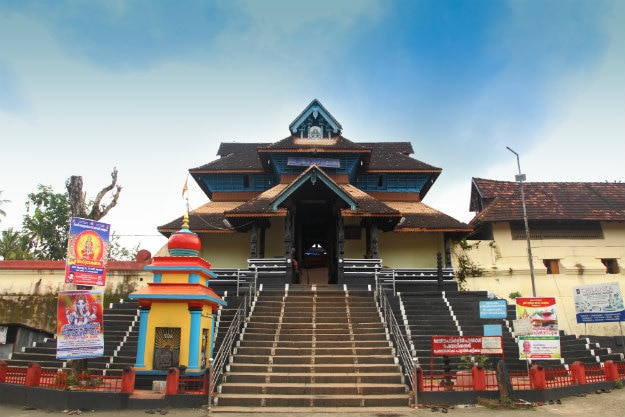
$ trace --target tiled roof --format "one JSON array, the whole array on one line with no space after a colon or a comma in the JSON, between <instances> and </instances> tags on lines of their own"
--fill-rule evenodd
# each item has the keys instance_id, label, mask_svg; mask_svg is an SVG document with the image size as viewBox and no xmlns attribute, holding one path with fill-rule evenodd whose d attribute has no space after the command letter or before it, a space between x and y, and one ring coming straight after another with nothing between
<instances>
[{"instance_id":1,"label":"tiled roof","mask_svg":"<svg viewBox=\"0 0 625 417\"><path fill-rule=\"evenodd\" d=\"M589 221L625 221L625 183L575 182L524 182L523 187L527 216L529 220L566 220ZM476 212L482 206L482 211L477 214L470 223L519 220L523 220L523 211L519 183L515 182L501 181L473 178L472 183L470 210Z\"/></svg>"},{"instance_id":2,"label":"tiled roof","mask_svg":"<svg viewBox=\"0 0 625 417\"><path fill-rule=\"evenodd\" d=\"M260 194L256 197L233 208L226 213L227 216L249 216L258 217L264 215L270 215L283 217L286 216L286 209L282 209L274 212L271 208L271 204L279 193L290 184L281 183Z\"/></svg>"},{"instance_id":3,"label":"tiled roof","mask_svg":"<svg viewBox=\"0 0 625 417\"><path fill-rule=\"evenodd\" d=\"M222 157L213 161L196 168L189 169L191 174L209 171L263 171L263 167L259 158L258 148L264 144L253 143L247 144L234 143L226 144L221 144L218 154Z\"/></svg>"},{"instance_id":4,"label":"tiled roof","mask_svg":"<svg viewBox=\"0 0 625 417\"><path fill-rule=\"evenodd\" d=\"M258 148L263 147L270 145L270 143L250 143L228 142L222 142L216 154L221 157L236 153L255 152Z\"/></svg>"},{"instance_id":5,"label":"tiled roof","mask_svg":"<svg viewBox=\"0 0 625 417\"><path fill-rule=\"evenodd\" d=\"M224 223L225 217L224 212L231 210L241 204L241 202L215 202L211 201L196 209L189 212L189 229L195 233L220 232L235 232ZM157 230L168 237L171 233L179 231L182 227L183 221L183 216L180 217L164 225L157 227Z\"/></svg>"},{"instance_id":6,"label":"tiled roof","mask_svg":"<svg viewBox=\"0 0 625 417\"><path fill-rule=\"evenodd\" d=\"M359 144L347 139L342 136L336 136L331 139L319 139L315 140L301 139L296 135L292 135L260 149L261 152L270 152L285 151L292 152L296 151L309 152L314 149L318 151L344 152L350 150L366 152L368 153L369 149Z\"/></svg>"},{"instance_id":7,"label":"tiled roof","mask_svg":"<svg viewBox=\"0 0 625 417\"><path fill-rule=\"evenodd\" d=\"M462 232L467 233L472 231L472 227L449 216L421 202L386 202L387 205L399 211L405 219L401 225L396 226L395 231L400 232L415 232L419 231L430 232Z\"/></svg>"},{"instance_id":8,"label":"tiled roof","mask_svg":"<svg viewBox=\"0 0 625 417\"><path fill-rule=\"evenodd\" d=\"M415 171L436 172L440 173L442 169L430 165L413 158L404 152L399 150L406 150L402 148L395 142L380 142L366 145L372 148L372 153L368 168L369 171Z\"/></svg>"}]
</instances>

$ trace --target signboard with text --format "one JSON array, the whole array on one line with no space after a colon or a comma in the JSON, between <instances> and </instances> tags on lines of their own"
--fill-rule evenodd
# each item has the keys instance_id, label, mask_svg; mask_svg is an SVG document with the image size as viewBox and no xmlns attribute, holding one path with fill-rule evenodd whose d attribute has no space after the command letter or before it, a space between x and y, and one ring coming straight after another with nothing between
<instances>
[{"instance_id":1,"label":"signboard with text","mask_svg":"<svg viewBox=\"0 0 625 417\"><path fill-rule=\"evenodd\" d=\"M104 348L103 321L103 295L102 291L78 290L60 292L58 296L57 315L57 346L56 359L77 359L103 356Z\"/></svg>"},{"instance_id":2,"label":"signboard with text","mask_svg":"<svg viewBox=\"0 0 625 417\"><path fill-rule=\"evenodd\" d=\"M432 336L432 353L436 356L452 356L469 355L492 354L503 354L502 339L500 336Z\"/></svg>"},{"instance_id":3,"label":"signboard with text","mask_svg":"<svg viewBox=\"0 0 625 417\"><path fill-rule=\"evenodd\" d=\"M488 319L507 318L507 305L508 305L506 300L500 299L502 300L485 300L479 301L479 313L481 319Z\"/></svg>"},{"instance_id":4,"label":"signboard with text","mask_svg":"<svg viewBox=\"0 0 625 417\"><path fill-rule=\"evenodd\" d=\"M93 286L104 286L106 283L106 267L109 250L109 241L110 225L92 220L73 217L70 223L70 227L65 272L65 283Z\"/></svg>"},{"instance_id":5,"label":"signboard with text","mask_svg":"<svg viewBox=\"0 0 625 417\"><path fill-rule=\"evenodd\" d=\"M557 359L561 357L559 331L558 326L556 301L555 297L519 297L515 299L517 316L518 323L525 323L529 322L530 326L525 332L525 336L519 336L519 355L520 359L542 359L546 360L551 359Z\"/></svg>"},{"instance_id":6,"label":"signboard with text","mask_svg":"<svg viewBox=\"0 0 625 417\"><path fill-rule=\"evenodd\" d=\"M589 323L610 322L625 321L625 308L618 281L607 283L596 284L573 287L577 323Z\"/></svg>"}]
</instances>

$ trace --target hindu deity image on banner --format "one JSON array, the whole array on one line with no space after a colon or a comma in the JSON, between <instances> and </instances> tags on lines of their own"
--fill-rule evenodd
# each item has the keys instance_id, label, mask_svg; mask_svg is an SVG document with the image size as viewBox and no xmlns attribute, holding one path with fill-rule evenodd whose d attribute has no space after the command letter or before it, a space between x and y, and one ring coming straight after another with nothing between
<instances>
[{"instance_id":1,"label":"hindu deity image on banner","mask_svg":"<svg viewBox=\"0 0 625 417\"><path fill-rule=\"evenodd\" d=\"M106 266L109 250L109 243L110 225L98 222L92 220L73 217L70 223L70 227L65 272L65 282L71 284L95 286L102 286L106 285Z\"/></svg>"},{"instance_id":2,"label":"hindu deity image on banner","mask_svg":"<svg viewBox=\"0 0 625 417\"><path fill-rule=\"evenodd\" d=\"M102 291L79 290L59 292L57 308L57 359L76 359L103 356L104 348L103 323L103 295Z\"/></svg>"}]
</instances>

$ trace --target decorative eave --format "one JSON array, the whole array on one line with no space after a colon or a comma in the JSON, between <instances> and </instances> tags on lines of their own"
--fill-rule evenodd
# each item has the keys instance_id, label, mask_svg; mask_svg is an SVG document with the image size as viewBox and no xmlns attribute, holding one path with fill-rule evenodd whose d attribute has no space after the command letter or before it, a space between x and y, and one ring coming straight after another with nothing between
<instances>
[{"instance_id":1,"label":"decorative eave","mask_svg":"<svg viewBox=\"0 0 625 417\"><path fill-rule=\"evenodd\" d=\"M277 210L279 205L285 200L305 182L310 180L314 184L318 179L329 188L350 207L351 210L357 210L357 202L331 179L325 172L315 165L311 165L294 181L287 187L278 194L271 204L272 210Z\"/></svg>"},{"instance_id":2,"label":"decorative eave","mask_svg":"<svg viewBox=\"0 0 625 417\"><path fill-rule=\"evenodd\" d=\"M193 301L208 305L219 305L226 306L227 302L225 301L210 288L200 284L164 283L148 283L148 286L129 294L129 299L137 300L141 302L146 301L173 301L177 302L186 301Z\"/></svg>"},{"instance_id":3,"label":"decorative eave","mask_svg":"<svg viewBox=\"0 0 625 417\"><path fill-rule=\"evenodd\" d=\"M301 123L303 123L312 113L316 111L320 113L329 124L332 128L334 133L339 134L341 133L342 127L338 121L333 117L317 99L314 99L295 119L289 126L289 131L293 134L296 132Z\"/></svg>"}]
</instances>

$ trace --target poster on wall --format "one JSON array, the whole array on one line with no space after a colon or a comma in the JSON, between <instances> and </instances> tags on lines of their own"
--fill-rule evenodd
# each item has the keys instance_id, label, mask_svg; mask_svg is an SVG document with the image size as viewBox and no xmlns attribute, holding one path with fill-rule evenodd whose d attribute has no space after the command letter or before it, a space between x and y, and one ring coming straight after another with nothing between
<instances>
[{"instance_id":1,"label":"poster on wall","mask_svg":"<svg viewBox=\"0 0 625 417\"><path fill-rule=\"evenodd\" d=\"M109 247L109 243L110 225L92 220L75 217L71 217L65 272L65 283L92 286L104 286L106 283L106 265L108 257Z\"/></svg>"},{"instance_id":2,"label":"poster on wall","mask_svg":"<svg viewBox=\"0 0 625 417\"><path fill-rule=\"evenodd\" d=\"M573 287L577 323L589 323L610 322L625 321L625 308L618 281L609 283L605 283L588 285Z\"/></svg>"},{"instance_id":3,"label":"poster on wall","mask_svg":"<svg viewBox=\"0 0 625 417\"><path fill-rule=\"evenodd\" d=\"M530 328L525 335L518 337L519 343L519 355L520 359L541 359L545 360L552 359L557 359L561 358L559 332L557 318L557 309L555 297L519 297L515 299L516 303L516 312L517 320L522 321L529 321Z\"/></svg>"},{"instance_id":4,"label":"poster on wall","mask_svg":"<svg viewBox=\"0 0 625 417\"><path fill-rule=\"evenodd\" d=\"M59 292L57 308L57 350L56 355L57 359L78 359L103 356L104 348L103 321L103 295L102 291L80 290Z\"/></svg>"}]
</instances>

